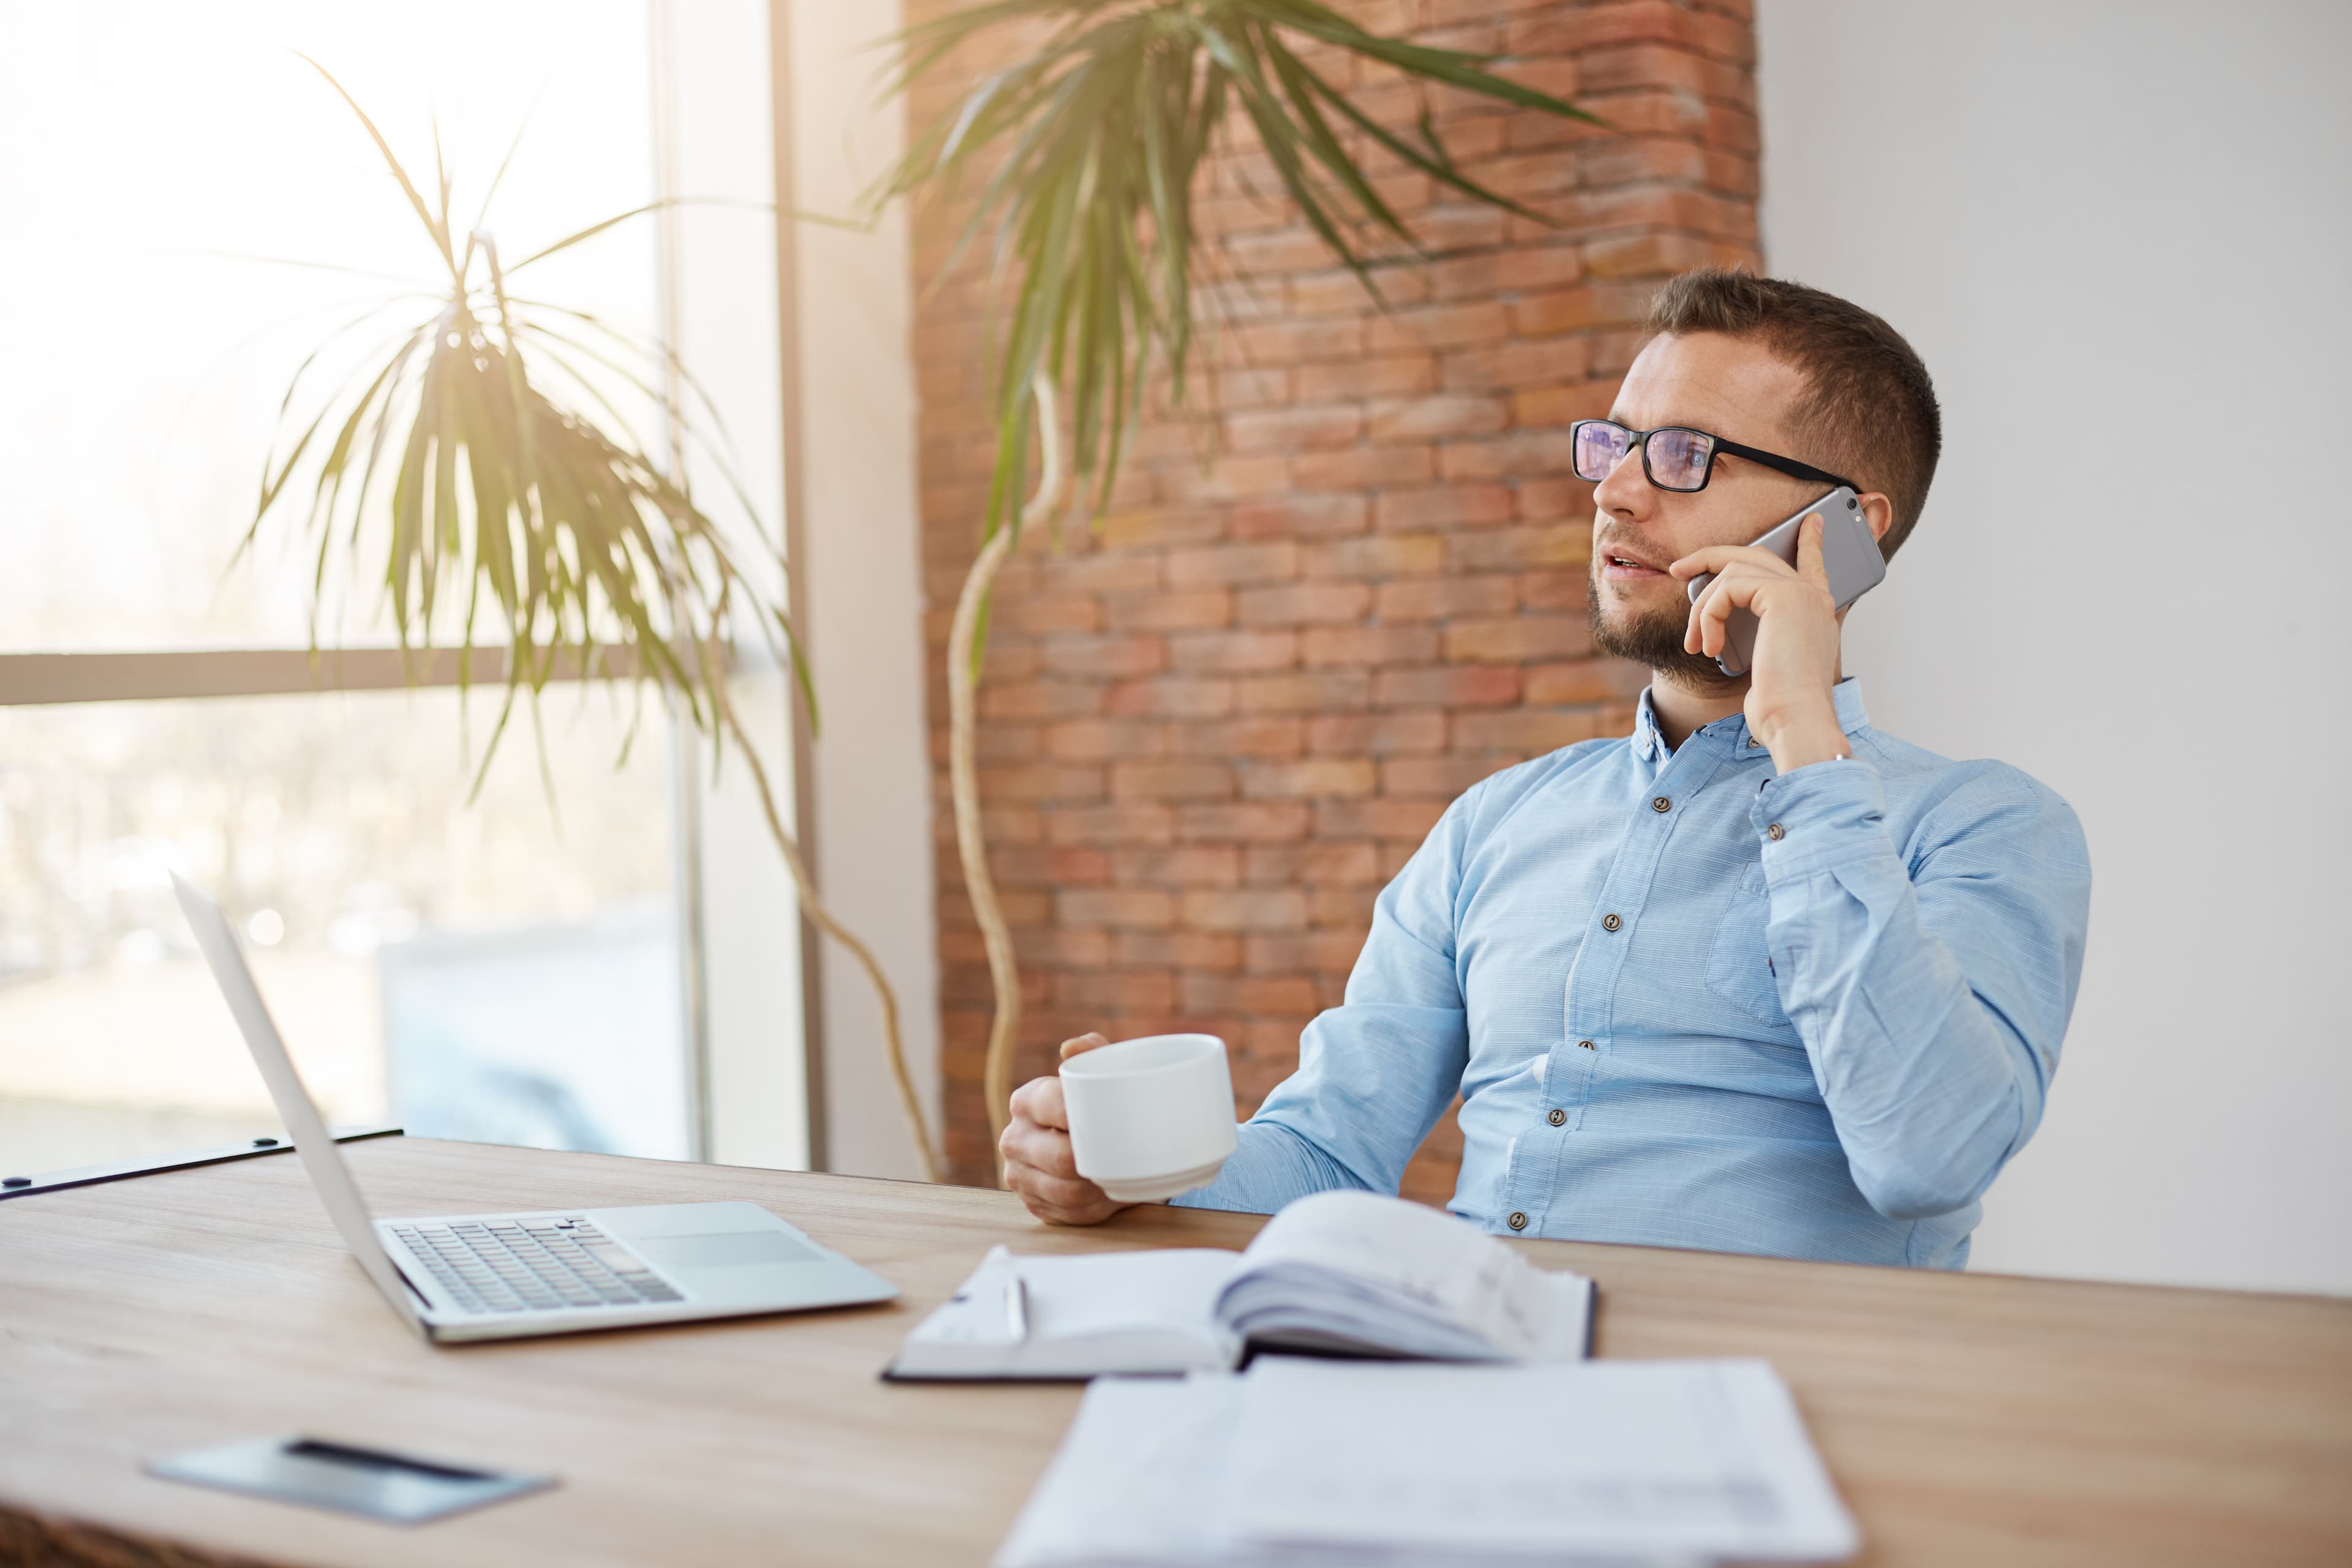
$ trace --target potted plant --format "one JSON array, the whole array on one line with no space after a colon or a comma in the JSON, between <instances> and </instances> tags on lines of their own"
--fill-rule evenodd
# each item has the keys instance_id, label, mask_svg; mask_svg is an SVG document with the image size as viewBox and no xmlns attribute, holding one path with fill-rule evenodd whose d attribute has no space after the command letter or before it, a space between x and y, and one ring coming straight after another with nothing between
<instances>
[{"instance_id":1,"label":"potted plant","mask_svg":"<svg viewBox=\"0 0 2352 1568\"><path fill-rule=\"evenodd\" d=\"M1597 124L1586 110L1493 72L1493 58L1377 36L1314 0L992 0L909 29L901 37L897 90L948 67L966 42L998 29L1028 29L1039 41L976 81L919 134L869 194L876 205L906 195L972 198L943 274L984 234L992 250L992 284L1003 313L992 368L996 457L977 553L960 595L948 645L950 781L961 863L988 955L995 1002L982 1080L992 1135L1003 1133L1020 1005L1016 957L987 860L977 788L974 691L985 641L991 582L1024 531L1055 511L1065 486L1099 517L1120 471L1123 435L1155 380L1181 408L1202 315L1193 303L1205 258L1192 213L1195 184L1236 115L1245 122L1281 187L1327 247L1378 299L1377 268L1412 261L1420 250L1411 228L1382 198L1355 149L1371 145L1473 201L1546 221L1462 173L1426 109L1410 129L1381 124L1316 67L1316 55L1349 55L1412 81ZM1067 399L1067 463L1055 407L1057 389ZM1034 444L1043 480L1023 504Z\"/></svg>"},{"instance_id":2,"label":"potted plant","mask_svg":"<svg viewBox=\"0 0 2352 1568\"><path fill-rule=\"evenodd\" d=\"M343 385L314 394L308 374L335 353L340 333L302 363L281 404L281 447L267 459L256 515L239 552L253 545L274 513L290 513L315 552L314 587L337 564L382 583L401 649L429 650L454 629L462 687L478 646L504 650L504 686L499 713L480 763L485 771L518 707L532 710L559 671L646 682L722 757L731 739L809 919L853 954L875 986L890 1067L926 1177L939 1180L940 1162L905 1062L896 997L871 951L827 910L728 693L729 665L740 639L757 637L789 668L814 718L814 694L789 616L761 581L780 564L767 542L730 537L697 500L684 473L648 452L604 388L625 388L666 408L676 430L729 472L709 403L666 346L641 341L589 314L522 291L536 263L669 204L655 202L602 220L520 258L504 258L487 222L495 177L474 223L460 229L436 146L436 185L421 190L372 120L323 68L318 68L359 118L429 239L443 278L424 295L396 294L362 320L374 331L386 310L409 312L389 346L364 354Z\"/></svg>"}]
</instances>

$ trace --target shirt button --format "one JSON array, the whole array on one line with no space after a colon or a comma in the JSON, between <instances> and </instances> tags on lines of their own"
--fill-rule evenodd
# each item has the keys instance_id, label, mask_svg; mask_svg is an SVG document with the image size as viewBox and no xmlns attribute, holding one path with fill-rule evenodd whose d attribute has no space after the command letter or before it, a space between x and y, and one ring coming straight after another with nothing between
<instances>
[{"instance_id":1,"label":"shirt button","mask_svg":"<svg viewBox=\"0 0 2352 1568\"><path fill-rule=\"evenodd\" d=\"M1591 1049L1596 1048L1592 1040L1589 1039L1583 1039L1576 1042L1580 1048Z\"/></svg>"},{"instance_id":2,"label":"shirt button","mask_svg":"<svg viewBox=\"0 0 2352 1568\"><path fill-rule=\"evenodd\" d=\"M1665 815L1671 808L1672 803L1669 796L1661 795L1654 798L1650 804L1654 812Z\"/></svg>"},{"instance_id":3,"label":"shirt button","mask_svg":"<svg viewBox=\"0 0 2352 1568\"><path fill-rule=\"evenodd\" d=\"M1781 824L1776 822L1768 826L1766 832L1768 838L1776 842L1783 839L1785 836L1785 829Z\"/></svg>"},{"instance_id":4,"label":"shirt button","mask_svg":"<svg viewBox=\"0 0 2352 1568\"><path fill-rule=\"evenodd\" d=\"M1556 1127L1563 1125L1566 1120L1566 1114L1563 1109L1555 1108L1549 1112L1547 1120L1551 1126Z\"/></svg>"},{"instance_id":5,"label":"shirt button","mask_svg":"<svg viewBox=\"0 0 2352 1568\"><path fill-rule=\"evenodd\" d=\"M1614 932L1621 929L1622 922L1621 917L1612 912L1605 915L1601 922L1604 930L1611 932Z\"/></svg>"},{"instance_id":6,"label":"shirt button","mask_svg":"<svg viewBox=\"0 0 2352 1568\"><path fill-rule=\"evenodd\" d=\"M1761 748L1762 742L1759 739L1751 735L1746 742L1747 748Z\"/></svg>"},{"instance_id":7,"label":"shirt button","mask_svg":"<svg viewBox=\"0 0 2352 1568\"><path fill-rule=\"evenodd\" d=\"M1523 1231L1528 1223L1528 1215L1523 1212L1514 1212L1508 1217L1507 1223L1512 1231Z\"/></svg>"}]
</instances>

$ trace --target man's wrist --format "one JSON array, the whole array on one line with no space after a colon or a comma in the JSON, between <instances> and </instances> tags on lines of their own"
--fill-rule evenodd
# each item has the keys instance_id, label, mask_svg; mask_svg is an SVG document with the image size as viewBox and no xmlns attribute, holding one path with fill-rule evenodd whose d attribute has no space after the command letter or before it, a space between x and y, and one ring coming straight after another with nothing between
<instances>
[{"instance_id":1,"label":"man's wrist","mask_svg":"<svg viewBox=\"0 0 2352 1568\"><path fill-rule=\"evenodd\" d=\"M1831 702L1823 702L1817 711L1808 710L1757 725L1758 736L1769 749L1778 771L1784 773L1815 763L1851 754L1851 746Z\"/></svg>"}]
</instances>

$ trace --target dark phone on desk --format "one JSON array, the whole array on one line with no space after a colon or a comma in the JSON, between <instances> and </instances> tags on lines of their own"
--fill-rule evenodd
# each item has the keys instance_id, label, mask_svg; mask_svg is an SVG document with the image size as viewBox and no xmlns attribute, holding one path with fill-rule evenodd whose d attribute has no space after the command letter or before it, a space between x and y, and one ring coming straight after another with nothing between
<instances>
[{"instance_id":1,"label":"dark phone on desk","mask_svg":"<svg viewBox=\"0 0 2352 1568\"><path fill-rule=\"evenodd\" d=\"M1792 567L1797 564L1799 533L1803 518L1818 513L1823 518L1823 561L1835 606L1841 610L1884 580L1886 565L1854 493L1849 487L1840 487L1809 504L1752 542L1757 547L1770 550ZM1716 662L1727 676L1738 676L1749 669L1759 620L1750 610L1734 607L1727 622L1725 647ZM1687 587L1688 597L1694 605L1716 574L1703 574L1692 579Z\"/></svg>"}]
</instances>

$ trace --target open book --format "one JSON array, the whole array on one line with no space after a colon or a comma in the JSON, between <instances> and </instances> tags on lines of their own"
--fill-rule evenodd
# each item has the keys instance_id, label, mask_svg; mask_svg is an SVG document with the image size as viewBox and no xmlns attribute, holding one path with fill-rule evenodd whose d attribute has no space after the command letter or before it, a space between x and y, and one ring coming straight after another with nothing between
<instances>
[{"instance_id":1,"label":"open book","mask_svg":"<svg viewBox=\"0 0 2352 1568\"><path fill-rule=\"evenodd\" d=\"M1298 1200L1270 1220L1246 1250L1180 1249L1067 1256L1015 1256L997 1247L955 1295L912 1331L884 1376L899 1380L1083 1379L1104 1373L1166 1373L1233 1368L1252 1350L1460 1361L1566 1361L1589 1354L1593 1296L1590 1279L1536 1269L1506 1245L1435 1209L1360 1192L1331 1192Z\"/></svg>"}]
</instances>

